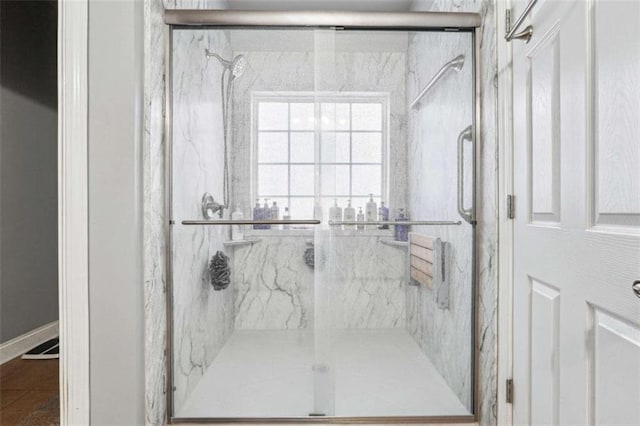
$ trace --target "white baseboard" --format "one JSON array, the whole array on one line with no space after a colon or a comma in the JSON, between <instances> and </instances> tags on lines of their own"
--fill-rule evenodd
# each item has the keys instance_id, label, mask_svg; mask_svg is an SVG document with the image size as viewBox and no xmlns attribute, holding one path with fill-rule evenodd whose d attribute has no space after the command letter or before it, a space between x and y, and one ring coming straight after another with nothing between
<instances>
[{"instance_id":1,"label":"white baseboard","mask_svg":"<svg viewBox=\"0 0 640 426\"><path fill-rule=\"evenodd\" d=\"M25 353L34 347L51 339L57 337L59 332L58 321L54 321L8 341L0 345L0 364L3 364Z\"/></svg>"}]
</instances>

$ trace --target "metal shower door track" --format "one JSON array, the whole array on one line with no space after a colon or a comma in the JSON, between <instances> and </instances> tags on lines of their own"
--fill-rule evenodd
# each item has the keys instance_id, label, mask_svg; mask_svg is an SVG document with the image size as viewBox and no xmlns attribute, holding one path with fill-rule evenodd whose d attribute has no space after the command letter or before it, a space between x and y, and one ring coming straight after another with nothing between
<instances>
[{"instance_id":1,"label":"metal shower door track","mask_svg":"<svg viewBox=\"0 0 640 426\"><path fill-rule=\"evenodd\" d=\"M476 13L429 12L366 12L344 11L267 11L245 10L217 10L167 9L164 14L164 22L169 25L178 26L250 27L341 27L357 29L389 29L396 30L400 29L437 30L472 30L481 26L481 16Z\"/></svg>"}]
</instances>

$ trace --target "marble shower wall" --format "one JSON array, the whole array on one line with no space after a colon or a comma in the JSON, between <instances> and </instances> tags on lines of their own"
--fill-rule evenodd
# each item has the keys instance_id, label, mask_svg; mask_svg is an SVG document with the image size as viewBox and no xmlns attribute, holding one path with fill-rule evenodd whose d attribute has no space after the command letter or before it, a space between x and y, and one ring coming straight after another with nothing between
<instances>
[{"instance_id":1,"label":"marble shower wall","mask_svg":"<svg viewBox=\"0 0 640 426\"><path fill-rule=\"evenodd\" d=\"M358 328L384 329L405 327L406 305L405 301L408 281L407 266L407 248L385 245L380 241L394 239L390 231L367 230L363 231L342 230L324 231L318 239L318 247L320 251L320 269L316 276L321 286L316 293L316 297L321 297L327 301L324 314L319 318L329 329Z\"/></svg>"},{"instance_id":2,"label":"marble shower wall","mask_svg":"<svg viewBox=\"0 0 640 426\"><path fill-rule=\"evenodd\" d=\"M495 1L491 0L416 0L413 11L470 12L480 13L482 18L482 30L480 36L480 96L481 116L480 120L481 142L477 148L480 152L480 160L478 165L477 198L477 234L478 266L479 273L477 289L478 295L478 343L479 348L478 395L479 417L481 425L495 425L497 421L497 407L496 403L497 387L497 284L497 246L498 242L497 225L498 221L497 200L498 164L497 117L497 94L496 89L497 73Z\"/></svg>"},{"instance_id":3,"label":"marble shower wall","mask_svg":"<svg viewBox=\"0 0 640 426\"><path fill-rule=\"evenodd\" d=\"M379 231L319 231L315 240L316 258L316 271L306 265L303 256L305 251L312 246L313 231L281 231L284 235L266 231L254 232L262 240L250 246L241 246L234 249L232 278L235 297L235 329L275 329L312 328L314 324L314 298L321 290L329 299L327 316L331 328L405 328L406 249L383 245L379 240L392 238L389 232Z\"/></svg>"},{"instance_id":4,"label":"marble shower wall","mask_svg":"<svg viewBox=\"0 0 640 426\"><path fill-rule=\"evenodd\" d=\"M310 245L304 241L313 238L312 232L307 236L283 236L267 231L259 231L261 241L249 246L239 246L233 249L233 258L232 281L235 303L235 329L285 329L309 327L313 316L313 293L314 273L304 262L303 254Z\"/></svg>"},{"instance_id":5,"label":"marble shower wall","mask_svg":"<svg viewBox=\"0 0 640 426\"><path fill-rule=\"evenodd\" d=\"M401 48L394 51L373 51L366 36L343 42L339 35L335 36L336 52L329 52L329 62L321 64L331 72L315 74L318 70L313 31L261 32L261 36L250 42L243 40L241 45L252 44L265 48L259 51L237 50L233 54L242 54L248 59L244 74L235 83L234 94L232 168L234 204L238 202L243 206L245 216L249 216L252 203L251 176L251 96L254 91L285 95L292 92L313 92L316 86L329 87L338 92L388 92L390 100L390 189L389 202L391 206L404 206L406 198L406 107L405 103L406 53ZM256 232L264 240L251 246L234 249L234 271L232 285L236 294L236 329L272 329L303 328L311 326L314 299L313 274L303 262L303 253L308 246L305 241L314 237L310 231L291 232L273 231ZM376 243L374 239L359 238L349 243L347 238L336 239L335 251L352 256L348 269L345 263L338 265L342 275L339 293L332 308L336 313L334 326L387 328L404 327L404 286L399 284L405 279L404 260L394 253L392 248ZM371 279L372 264L380 274L378 278ZM297 40L293 43L286 38L295 36Z\"/></svg>"},{"instance_id":6,"label":"marble shower wall","mask_svg":"<svg viewBox=\"0 0 640 426\"><path fill-rule=\"evenodd\" d=\"M174 34L173 55L173 189L173 231L172 274L174 369L174 412L179 415L181 407L233 330L233 294L232 290L215 291L211 285L207 268L209 260L219 250L225 251L222 242L228 239L229 227L193 226L180 225L183 219L202 219L201 200L205 192L211 193L217 201L222 202L223 162L224 147L220 85L222 67L217 60L204 57L206 48L228 58L231 54L226 34L222 31L188 30L175 30Z\"/></svg>"},{"instance_id":7,"label":"marble shower wall","mask_svg":"<svg viewBox=\"0 0 640 426\"><path fill-rule=\"evenodd\" d=\"M409 217L418 220L461 220L457 210L457 135L466 127L473 123L473 98L472 39L468 34L446 33L412 33L408 53L409 75L407 86L408 99L412 101L443 65L461 53L467 59L460 73L451 72L439 81L408 116L409 184ZM463 404L471 411L472 316L472 228L464 221L462 226L414 227L412 231L438 237L449 244L449 262L445 269L450 285L450 301L448 309L440 309L437 304L436 291L423 286L412 286L407 289L407 328ZM470 191L467 191L466 207L470 205ZM465 169L470 170L471 162L466 160ZM467 178L466 187L470 188L471 181ZM427 56L421 52L431 52Z\"/></svg>"}]
</instances>

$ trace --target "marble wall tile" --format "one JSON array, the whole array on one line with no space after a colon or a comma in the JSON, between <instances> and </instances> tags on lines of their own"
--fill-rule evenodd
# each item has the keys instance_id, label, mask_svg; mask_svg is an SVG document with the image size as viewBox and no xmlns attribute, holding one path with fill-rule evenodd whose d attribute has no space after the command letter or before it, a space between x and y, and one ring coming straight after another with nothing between
<instances>
[{"instance_id":1,"label":"marble wall tile","mask_svg":"<svg viewBox=\"0 0 640 426\"><path fill-rule=\"evenodd\" d=\"M317 276L320 287L316 291L316 297L327 297L328 303L323 307L326 311L322 317L327 319L323 322L331 329L358 328L383 329L388 328L405 328L406 304L408 253L406 247L395 247L382 244L381 239L392 239L391 232L381 235L367 235L368 230L360 231L323 231L317 245L323 260Z\"/></svg>"},{"instance_id":2,"label":"marble wall tile","mask_svg":"<svg viewBox=\"0 0 640 426\"><path fill-rule=\"evenodd\" d=\"M319 295L328 298L326 317L331 319L326 325L331 328L405 328L406 257L406 249L386 246L379 242L380 238L390 239L390 235L367 235L362 232L349 232L337 231L341 236L329 239L330 231L320 231L312 246L310 242L313 237L311 233L294 236L282 236L266 231L254 233L262 240L250 246L242 246L234 249L233 260L233 290L235 294L235 329L285 329L314 327L315 298ZM305 264L303 254L309 247L314 247L316 255L315 271Z\"/></svg>"},{"instance_id":3,"label":"marble wall tile","mask_svg":"<svg viewBox=\"0 0 640 426\"><path fill-rule=\"evenodd\" d=\"M304 240L313 236L288 236L280 237L272 234L261 236L261 241L255 244L235 248L233 254L233 267L232 278L235 297L235 329L276 329L307 328L313 316L313 295L314 277L313 270L305 264L303 256L306 249L310 247ZM259 234L265 234L270 231L263 231Z\"/></svg>"}]
</instances>

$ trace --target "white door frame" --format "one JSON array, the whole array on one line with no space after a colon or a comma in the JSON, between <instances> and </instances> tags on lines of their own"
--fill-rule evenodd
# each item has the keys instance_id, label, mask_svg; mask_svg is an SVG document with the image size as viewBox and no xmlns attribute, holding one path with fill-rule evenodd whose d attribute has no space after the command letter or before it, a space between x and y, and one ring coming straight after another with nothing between
<instances>
[{"instance_id":1,"label":"white door frame","mask_svg":"<svg viewBox=\"0 0 640 426\"><path fill-rule=\"evenodd\" d=\"M88 254L88 57L88 0L67 0L58 2L58 241L59 293L60 360L60 425L86 425L90 423L89 408L89 321Z\"/></svg>"},{"instance_id":2,"label":"white door frame","mask_svg":"<svg viewBox=\"0 0 640 426\"><path fill-rule=\"evenodd\" d=\"M507 195L513 194L514 181L513 168L513 96L512 73L512 44L520 41L505 42L505 15L512 5L512 0L496 0L496 42L498 78L498 121L497 132L499 149L498 168L499 172L498 181L498 215L499 219L498 228L498 327L497 378L498 382L497 403L497 425L512 425L512 405L507 402L506 381L512 378L513 352L512 338L513 334L513 318L512 314L513 294L513 221L508 218L507 209Z\"/></svg>"}]
</instances>

